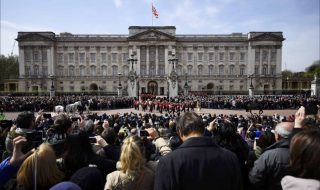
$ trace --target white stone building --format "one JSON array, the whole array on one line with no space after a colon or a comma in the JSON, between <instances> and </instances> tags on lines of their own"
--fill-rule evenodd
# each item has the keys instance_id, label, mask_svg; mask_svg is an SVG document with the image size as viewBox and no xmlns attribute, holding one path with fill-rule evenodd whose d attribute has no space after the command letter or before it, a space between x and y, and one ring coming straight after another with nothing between
<instances>
[{"instance_id":1,"label":"white stone building","mask_svg":"<svg viewBox=\"0 0 320 190\"><path fill-rule=\"evenodd\" d=\"M203 35L194 34L190 35L177 35L175 26L129 26L129 35L83 35L67 33L56 34L52 32L19 32L16 40L19 42L19 92L28 92L49 93L53 83L55 93L64 93L93 92L103 94L116 94L120 80L122 93L134 96L148 92L153 94L166 96L168 92L170 96L187 93L202 92L210 94L247 94L252 79L255 94L261 94L266 93L271 94L279 92L282 88L281 70L282 56L282 45L283 37L282 32L251 32L247 34L237 33L222 35L209 34ZM134 74L130 75L132 65L127 61L133 53L137 61L133 66ZM168 63L178 59L174 65Z\"/></svg>"}]
</instances>

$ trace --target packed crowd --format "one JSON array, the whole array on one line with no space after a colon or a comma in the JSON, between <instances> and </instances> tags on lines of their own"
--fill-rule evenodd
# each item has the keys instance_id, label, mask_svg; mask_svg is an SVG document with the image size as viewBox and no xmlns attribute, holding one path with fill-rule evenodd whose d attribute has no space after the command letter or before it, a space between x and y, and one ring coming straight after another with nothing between
<instances>
[{"instance_id":1,"label":"packed crowd","mask_svg":"<svg viewBox=\"0 0 320 190\"><path fill-rule=\"evenodd\" d=\"M69 104L73 104L75 102L80 101L83 103L77 108L80 110L85 110L85 106L89 106L90 110L108 110L113 109L128 108L133 107L133 98L128 97L124 97L118 98L120 97L96 96L91 96L87 95L83 96L79 96L73 95L75 96L56 96L52 98L45 96L34 96L14 97L8 96L0 97L0 109L4 111L23 111L27 110L29 111L38 112L39 110L52 111L54 110L54 106L59 105L65 107Z\"/></svg>"},{"instance_id":2,"label":"packed crowd","mask_svg":"<svg viewBox=\"0 0 320 190\"><path fill-rule=\"evenodd\" d=\"M320 188L320 169L318 165L320 154L320 134L318 117L307 117L305 107L300 107L295 115L285 117L277 115L269 116L254 114L250 116L234 115L214 115L208 114L198 115L190 110L184 113L174 112L158 115L151 113L137 113L90 115L69 116L65 113L57 113L53 115L46 115L41 111L35 115L31 112L20 113L14 122L1 121L0 149L2 154L2 161L0 165L0 188L5 189L117 189L153 189L157 190L176 189L287 189Z\"/></svg>"},{"instance_id":3,"label":"packed crowd","mask_svg":"<svg viewBox=\"0 0 320 190\"><path fill-rule=\"evenodd\" d=\"M163 110L167 112L178 112L188 110L192 110L195 108L222 109L259 109L263 110L270 109L268 110L277 109L297 109L302 105L304 106L309 100L316 104L320 104L320 98L305 98L304 96L294 95L283 95L261 96L256 96L252 97L246 96L178 96L173 98L159 97L147 94L142 94L139 100L137 98L123 97L93 96L86 95L82 96L56 96L52 98L47 96L39 97L30 97L26 96L20 97L9 97L11 96L0 97L0 109L3 111L22 111L27 110L36 112L40 110L50 111L54 111L54 106L59 105L63 106L64 108L69 104L80 101L82 105L77 108L80 110L85 110L87 105L90 110L105 110L125 108L131 108L135 106L136 109L140 108L140 109L152 111L156 110L162 113Z\"/></svg>"}]
</instances>

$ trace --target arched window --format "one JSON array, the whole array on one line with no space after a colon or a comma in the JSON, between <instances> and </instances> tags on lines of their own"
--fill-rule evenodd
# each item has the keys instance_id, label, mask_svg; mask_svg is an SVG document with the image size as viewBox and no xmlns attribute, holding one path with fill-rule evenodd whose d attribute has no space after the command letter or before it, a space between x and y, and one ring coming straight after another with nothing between
<instances>
[{"instance_id":1,"label":"arched window","mask_svg":"<svg viewBox=\"0 0 320 190\"><path fill-rule=\"evenodd\" d=\"M85 76L85 66L80 66L80 76Z\"/></svg>"},{"instance_id":2,"label":"arched window","mask_svg":"<svg viewBox=\"0 0 320 190\"><path fill-rule=\"evenodd\" d=\"M58 69L58 75L60 76L64 76L64 67L63 66L59 66Z\"/></svg>"},{"instance_id":3,"label":"arched window","mask_svg":"<svg viewBox=\"0 0 320 190\"><path fill-rule=\"evenodd\" d=\"M69 76L74 76L75 75L74 71L75 72L74 70L74 66L69 66Z\"/></svg>"},{"instance_id":4,"label":"arched window","mask_svg":"<svg viewBox=\"0 0 320 190\"><path fill-rule=\"evenodd\" d=\"M192 66L190 64L187 69L188 69L187 73L189 74L187 75L192 75Z\"/></svg>"},{"instance_id":5,"label":"arched window","mask_svg":"<svg viewBox=\"0 0 320 190\"><path fill-rule=\"evenodd\" d=\"M230 68L229 73L230 75L234 75L234 65L230 65L230 66L229 70Z\"/></svg>"},{"instance_id":6,"label":"arched window","mask_svg":"<svg viewBox=\"0 0 320 190\"><path fill-rule=\"evenodd\" d=\"M213 75L213 66L211 64L209 67L209 74L210 76Z\"/></svg>"},{"instance_id":7,"label":"arched window","mask_svg":"<svg viewBox=\"0 0 320 190\"><path fill-rule=\"evenodd\" d=\"M221 65L219 67L219 75L224 75L224 67L225 66Z\"/></svg>"},{"instance_id":8,"label":"arched window","mask_svg":"<svg viewBox=\"0 0 320 190\"><path fill-rule=\"evenodd\" d=\"M114 65L112 67L112 74L113 76L117 76L118 74L118 66Z\"/></svg>"},{"instance_id":9,"label":"arched window","mask_svg":"<svg viewBox=\"0 0 320 190\"><path fill-rule=\"evenodd\" d=\"M90 68L90 72L91 76L95 76L96 74L96 67L95 66L91 66Z\"/></svg>"},{"instance_id":10,"label":"arched window","mask_svg":"<svg viewBox=\"0 0 320 190\"><path fill-rule=\"evenodd\" d=\"M36 66L34 66L34 75L37 76L39 75L39 68L36 64Z\"/></svg>"},{"instance_id":11,"label":"arched window","mask_svg":"<svg viewBox=\"0 0 320 190\"><path fill-rule=\"evenodd\" d=\"M203 66L201 65L199 66L198 67L198 75L202 75L203 73Z\"/></svg>"},{"instance_id":12,"label":"arched window","mask_svg":"<svg viewBox=\"0 0 320 190\"><path fill-rule=\"evenodd\" d=\"M107 66L102 66L101 68L101 72L103 76L106 76L107 74Z\"/></svg>"}]
</instances>

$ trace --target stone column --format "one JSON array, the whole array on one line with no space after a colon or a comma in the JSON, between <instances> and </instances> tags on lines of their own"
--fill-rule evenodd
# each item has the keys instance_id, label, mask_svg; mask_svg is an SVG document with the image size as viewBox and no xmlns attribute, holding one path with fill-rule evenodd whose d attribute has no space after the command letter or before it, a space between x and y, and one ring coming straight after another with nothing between
<instances>
[{"instance_id":1,"label":"stone column","mask_svg":"<svg viewBox=\"0 0 320 190\"><path fill-rule=\"evenodd\" d=\"M158 63L159 65L158 58L158 50L159 46L155 46L155 54L156 52L155 59L155 74L157 77L158 74L159 67Z\"/></svg>"},{"instance_id":2,"label":"stone column","mask_svg":"<svg viewBox=\"0 0 320 190\"><path fill-rule=\"evenodd\" d=\"M165 67L165 75L169 75L170 74L169 70L168 57L168 46L165 46L165 51L164 49L165 53L164 51L165 55L164 59Z\"/></svg>"},{"instance_id":3,"label":"stone column","mask_svg":"<svg viewBox=\"0 0 320 190\"><path fill-rule=\"evenodd\" d=\"M136 56L137 60L136 71L137 75L140 76L140 66L141 68L140 59L141 59L140 56L140 48L138 45L136 48L136 54L137 52Z\"/></svg>"},{"instance_id":4,"label":"stone column","mask_svg":"<svg viewBox=\"0 0 320 190\"><path fill-rule=\"evenodd\" d=\"M150 64L149 59L149 46L146 46L146 74L149 75L150 75L149 70L149 62Z\"/></svg>"}]
</instances>

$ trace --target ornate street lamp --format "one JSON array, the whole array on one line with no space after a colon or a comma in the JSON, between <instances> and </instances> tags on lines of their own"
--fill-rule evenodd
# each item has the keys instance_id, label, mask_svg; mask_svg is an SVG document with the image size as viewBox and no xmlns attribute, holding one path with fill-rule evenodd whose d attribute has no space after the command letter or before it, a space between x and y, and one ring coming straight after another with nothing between
<instances>
[{"instance_id":1,"label":"ornate street lamp","mask_svg":"<svg viewBox=\"0 0 320 190\"><path fill-rule=\"evenodd\" d=\"M250 80L249 92L249 96L252 97L253 95L253 90L254 88L252 82L253 75L254 74L248 76L248 77Z\"/></svg>"},{"instance_id":2,"label":"ornate street lamp","mask_svg":"<svg viewBox=\"0 0 320 190\"><path fill-rule=\"evenodd\" d=\"M52 75L49 76L51 80L50 97L50 99L55 96L54 80L54 76Z\"/></svg>"},{"instance_id":3,"label":"ornate street lamp","mask_svg":"<svg viewBox=\"0 0 320 190\"><path fill-rule=\"evenodd\" d=\"M187 73L185 73L185 86L184 84L185 92L185 96L189 95L188 94L188 84L187 77Z\"/></svg>"},{"instance_id":4,"label":"ornate street lamp","mask_svg":"<svg viewBox=\"0 0 320 190\"><path fill-rule=\"evenodd\" d=\"M118 86L118 97L122 96L121 95L121 91L122 87L120 79L121 75L121 73L118 73L118 77L119 81Z\"/></svg>"},{"instance_id":5,"label":"ornate street lamp","mask_svg":"<svg viewBox=\"0 0 320 190\"><path fill-rule=\"evenodd\" d=\"M131 64L131 69L133 72L133 65L138 63L136 62L138 61L134 56L134 54L131 54L131 58L128 59L128 63Z\"/></svg>"}]
</instances>

